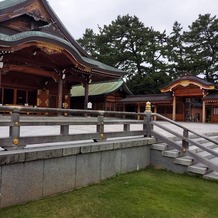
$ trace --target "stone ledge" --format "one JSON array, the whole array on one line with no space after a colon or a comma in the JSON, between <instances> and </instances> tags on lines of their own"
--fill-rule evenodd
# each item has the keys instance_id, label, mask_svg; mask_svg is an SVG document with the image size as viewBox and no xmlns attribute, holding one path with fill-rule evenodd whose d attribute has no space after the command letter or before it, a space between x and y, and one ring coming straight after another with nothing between
<instances>
[{"instance_id":1,"label":"stone ledge","mask_svg":"<svg viewBox=\"0 0 218 218\"><path fill-rule=\"evenodd\" d=\"M101 142L97 142L82 144L78 144L80 145L75 144L63 146L55 146L32 148L24 149L20 150L6 151L0 151L0 166L3 165L33 161L38 160L42 160L61 157L76 155L80 153L93 153L111 150L121 149L144 146L152 144L156 141L154 138L145 138L131 138L119 140L113 140Z\"/></svg>"}]
</instances>

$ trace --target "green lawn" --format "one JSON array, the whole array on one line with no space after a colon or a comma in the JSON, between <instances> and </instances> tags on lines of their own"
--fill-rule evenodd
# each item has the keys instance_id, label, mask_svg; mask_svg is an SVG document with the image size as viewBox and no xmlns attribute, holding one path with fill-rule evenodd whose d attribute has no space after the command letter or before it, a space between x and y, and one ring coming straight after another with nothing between
<instances>
[{"instance_id":1,"label":"green lawn","mask_svg":"<svg viewBox=\"0 0 218 218\"><path fill-rule=\"evenodd\" d=\"M18 217L23 218L46 217L54 217L61 218L69 217L90 218L88 217L110 218L117 217L122 218L134 217L138 218L142 217L155 218L161 217L172 218L182 217L189 218L199 218L203 217L208 218L218 217L218 182L208 181L198 178L185 175L180 175L165 171L152 169L149 168L143 171L122 175L119 175L109 180L88 187L51 197L41 200L22 205L1 209L0 214L0 218L11 218Z\"/></svg>"}]
</instances>

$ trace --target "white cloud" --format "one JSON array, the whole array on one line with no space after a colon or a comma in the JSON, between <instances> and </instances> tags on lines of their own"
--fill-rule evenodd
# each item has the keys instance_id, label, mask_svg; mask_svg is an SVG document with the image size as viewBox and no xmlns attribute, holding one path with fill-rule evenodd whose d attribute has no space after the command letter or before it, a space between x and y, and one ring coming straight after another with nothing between
<instances>
[{"instance_id":1,"label":"white cloud","mask_svg":"<svg viewBox=\"0 0 218 218\"><path fill-rule=\"evenodd\" d=\"M209 13L213 16L217 14L218 2L217 0L109 0L82 0L78 1L74 0L64 0L60 1L54 0L49 0L49 3L70 32L76 39L82 36L86 28L90 28L97 32L98 28L97 29L98 24L102 27L109 24L116 19L118 15L124 15L129 14L132 16L136 15L145 26L152 27L156 30L162 31L166 29L168 33L172 30L173 22L178 21L185 28L197 19L199 14L204 14Z\"/></svg>"}]
</instances>

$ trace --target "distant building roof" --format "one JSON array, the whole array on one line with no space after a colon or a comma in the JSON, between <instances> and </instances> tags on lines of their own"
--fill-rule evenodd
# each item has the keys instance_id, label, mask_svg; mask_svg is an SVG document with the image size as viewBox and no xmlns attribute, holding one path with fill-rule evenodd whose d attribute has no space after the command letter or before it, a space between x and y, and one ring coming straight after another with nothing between
<instances>
[{"instance_id":1,"label":"distant building roof","mask_svg":"<svg viewBox=\"0 0 218 218\"><path fill-rule=\"evenodd\" d=\"M89 96L93 96L109 94L114 92L120 89L126 92L126 94L130 95L132 94L130 90L128 88L123 80L113 80L115 81L111 81L99 83L91 83L89 86ZM79 97L84 96L84 87L81 85L76 85L71 87L71 97Z\"/></svg>"},{"instance_id":2,"label":"distant building roof","mask_svg":"<svg viewBox=\"0 0 218 218\"><path fill-rule=\"evenodd\" d=\"M189 84L193 84L198 86L202 88L207 90L211 90L215 89L215 85L214 84L207 81L201 78L190 75L186 75L177 79L172 82L167 86L160 91L163 92L168 92L172 90L174 88L180 85L185 87L189 85Z\"/></svg>"},{"instance_id":3,"label":"distant building roof","mask_svg":"<svg viewBox=\"0 0 218 218\"><path fill-rule=\"evenodd\" d=\"M206 102L216 102L214 101L218 102L218 92L213 93L209 94L203 98Z\"/></svg>"},{"instance_id":4,"label":"distant building roof","mask_svg":"<svg viewBox=\"0 0 218 218\"><path fill-rule=\"evenodd\" d=\"M160 94L156 94L140 95L136 95L128 96L124 99L120 100L120 103L130 104L133 103L138 103L143 102L143 103L148 101L152 103L167 103L171 102L173 98L171 94L169 93L164 93Z\"/></svg>"}]
</instances>

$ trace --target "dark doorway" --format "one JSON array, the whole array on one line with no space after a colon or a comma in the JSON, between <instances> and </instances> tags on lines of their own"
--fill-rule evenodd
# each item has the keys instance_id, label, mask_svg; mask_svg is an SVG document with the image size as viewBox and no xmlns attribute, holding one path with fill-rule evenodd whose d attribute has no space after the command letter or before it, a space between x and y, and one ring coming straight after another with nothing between
<instances>
[{"instance_id":1,"label":"dark doorway","mask_svg":"<svg viewBox=\"0 0 218 218\"><path fill-rule=\"evenodd\" d=\"M4 89L3 104L14 104L14 89L10 89L6 88Z\"/></svg>"}]
</instances>

